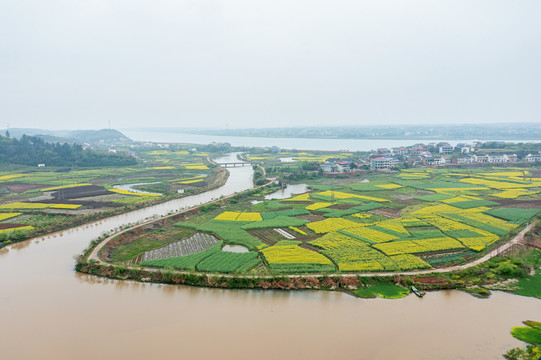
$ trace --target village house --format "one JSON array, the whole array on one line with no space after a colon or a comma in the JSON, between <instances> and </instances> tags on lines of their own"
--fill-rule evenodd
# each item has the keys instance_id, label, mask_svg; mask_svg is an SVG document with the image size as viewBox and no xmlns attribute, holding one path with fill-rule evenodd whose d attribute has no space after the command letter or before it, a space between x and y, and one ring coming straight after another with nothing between
<instances>
[{"instance_id":1,"label":"village house","mask_svg":"<svg viewBox=\"0 0 541 360\"><path fill-rule=\"evenodd\" d=\"M446 158L441 156L437 156L439 157L423 157L422 162L423 166L440 166L445 165L446 161Z\"/></svg>"},{"instance_id":2,"label":"village house","mask_svg":"<svg viewBox=\"0 0 541 360\"><path fill-rule=\"evenodd\" d=\"M374 170L389 170L394 166L395 162L393 158L391 157L375 157L377 158L370 159L370 168Z\"/></svg>"},{"instance_id":3,"label":"village house","mask_svg":"<svg viewBox=\"0 0 541 360\"><path fill-rule=\"evenodd\" d=\"M321 164L320 168L321 168L323 172L328 173L334 173L341 172L341 166L334 162L330 162L328 161L322 164Z\"/></svg>"},{"instance_id":4,"label":"village house","mask_svg":"<svg viewBox=\"0 0 541 360\"><path fill-rule=\"evenodd\" d=\"M340 166L340 171L343 172L347 172L351 171L351 162L347 161L340 161L336 164Z\"/></svg>"},{"instance_id":5,"label":"village house","mask_svg":"<svg viewBox=\"0 0 541 360\"><path fill-rule=\"evenodd\" d=\"M408 153L408 149L404 147L394 147L396 148L392 148L392 154L395 156L406 156Z\"/></svg>"},{"instance_id":6,"label":"village house","mask_svg":"<svg viewBox=\"0 0 541 360\"><path fill-rule=\"evenodd\" d=\"M472 156L463 156L465 157L461 157L453 158L451 162L454 164L471 164L476 162L475 158Z\"/></svg>"},{"instance_id":7,"label":"village house","mask_svg":"<svg viewBox=\"0 0 541 360\"><path fill-rule=\"evenodd\" d=\"M413 149L413 153L416 155L420 155L425 152L427 152L427 148L423 146L415 146Z\"/></svg>"},{"instance_id":8,"label":"village house","mask_svg":"<svg viewBox=\"0 0 541 360\"><path fill-rule=\"evenodd\" d=\"M536 153L538 154L529 154L524 157L524 161L527 162L540 162L541 160L541 153Z\"/></svg>"},{"instance_id":9,"label":"village house","mask_svg":"<svg viewBox=\"0 0 541 360\"><path fill-rule=\"evenodd\" d=\"M472 152L472 147L469 145L465 143L458 143L455 148L455 149L459 149L461 153L466 154Z\"/></svg>"},{"instance_id":10,"label":"village house","mask_svg":"<svg viewBox=\"0 0 541 360\"><path fill-rule=\"evenodd\" d=\"M515 154L504 154L504 158L505 157L507 158L507 162L518 162L518 156Z\"/></svg>"},{"instance_id":11,"label":"village house","mask_svg":"<svg viewBox=\"0 0 541 360\"><path fill-rule=\"evenodd\" d=\"M453 151L453 147L448 143L442 142L437 144L439 154L451 154Z\"/></svg>"}]
</instances>

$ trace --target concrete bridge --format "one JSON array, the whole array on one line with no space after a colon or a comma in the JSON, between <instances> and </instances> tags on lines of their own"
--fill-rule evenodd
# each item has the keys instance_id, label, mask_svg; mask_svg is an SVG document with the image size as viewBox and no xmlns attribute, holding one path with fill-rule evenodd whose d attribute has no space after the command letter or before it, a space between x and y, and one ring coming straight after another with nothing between
<instances>
[{"instance_id":1,"label":"concrete bridge","mask_svg":"<svg viewBox=\"0 0 541 360\"><path fill-rule=\"evenodd\" d=\"M225 168L230 167L235 167L240 166L238 167L249 166L253 165L249 162L231 162L227 163L216 163L219 165Z\"/></svg>"}]
</instances>

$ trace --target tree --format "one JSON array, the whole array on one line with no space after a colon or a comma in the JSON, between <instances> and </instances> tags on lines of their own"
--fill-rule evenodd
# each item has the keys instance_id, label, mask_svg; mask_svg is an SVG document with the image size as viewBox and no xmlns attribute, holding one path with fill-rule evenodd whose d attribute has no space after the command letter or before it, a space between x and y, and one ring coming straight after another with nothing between
<instances>
[{"instance_id":1,"label":"tree","mask_svg":"<svg viewBox=\"0 0 541 360\"><path fill-rule=\"evenodd\" d=\"M8 130L6 130L5 135L6 138L10 138L10 134Z\"/></svg>"}]
</instances>

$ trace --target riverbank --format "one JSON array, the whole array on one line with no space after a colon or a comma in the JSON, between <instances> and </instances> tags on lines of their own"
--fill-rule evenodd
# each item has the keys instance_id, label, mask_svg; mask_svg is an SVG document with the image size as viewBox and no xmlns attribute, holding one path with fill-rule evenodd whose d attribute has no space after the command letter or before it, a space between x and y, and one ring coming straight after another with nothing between
<instances>
[{"instance_id":1,"label":"riverbank","mask_svg":"<svg viewBox=\"0 0 541 360\"><path fill-rule=\"evenodd\" d=\"M237 289L324 290L344 291L355 296L365 297L367 287L383 285L397 285L409 290L412 285L424 291L456 289L465 291L477 297L486 297L490 295L490 289L494 290L513 291L512 283L534 271L541 263L541 252L533 249L527 249L518 245L525 233L531 230L535 224L530 224L520 231L514 238L492 250L480 258L466 264L437 269L414 271L367 273L321 274L287 274L265 275L220 274L204 272L145 268L107 263L99 257L100 252L109 242L125 233L150 224L165 225L169 220L172 222L185 220L187 216L198 213L199 206L181 212L135 225L93 242L89 248L77 259L76 270L83 273L115 279L170 284L178 284L216 288ZM236 196L242 196L242 192L208 203L211 204L222 203ZM513 254L512 247L518 247ZM504 253L510 253L506 256L499 257Z\"/></svg>"},{"instance_id":2,"label":"riverbank","mask_svg":"<svg viewBox=\"0 0 541 360\"><path fill-rule=\"evenodd\" d=\"M219 188L225 184L229 176L229 172L224 168L216 166L216 174L213 175L213 182L205 187L197 188L192 189L190 194L179 194L156 197L152 200L141 203L136 203L130 204L110 210L104 211L98 211L70 217L60 222L56 222L50 226L32 229L22 232L18 232L4 236L9 236L8 241L0 241L0 249L10 244L24 241L41 236L45 236L89 223L91 223L111 217L123 214L168 202L170 201L204 193Z\"/></svg>"}]
</instances>

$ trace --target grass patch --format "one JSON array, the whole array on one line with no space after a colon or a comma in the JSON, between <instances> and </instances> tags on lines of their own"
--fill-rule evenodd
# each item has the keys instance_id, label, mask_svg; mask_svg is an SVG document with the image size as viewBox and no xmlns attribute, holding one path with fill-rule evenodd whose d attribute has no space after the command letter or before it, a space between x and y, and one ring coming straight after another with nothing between
<instances>
[{"instance_id":1,"label":"grass patch","mask_svg":"<svg viewBox=\"0 0 541 360\"><path fill-rule=\"evenodd\" d=\"M359 289L354 291L355 295L365 298L372 298L376 296L387 299L397 299L402 298L406 296L410 293L410 290L397 285L387 284L379 284L381 285L376 285L365 288ZM372 296L369 295L372 294Z\"/></svg>"},{"instance_id":2,"label":"grass patch","mask_svg":"<svg viewBox=\"0 0 541 360\"><path fill-rule=\"evenodd\" d=\"M354 291L353 292L357 297L364 298L376 298L376 295L371 291L367 288L361 288Z\"/></svg>"},{"instance_id":3,"label":"grass patch","mask_svg":"<svg viewBox=\"0 0 541 360\"><path fill-rule=\"evenodd\" d=\"M541 300L541 269L537 269L535 275L526 277L519 280L517 284L517 289L513 292L519 295L540 298Z\"/></svg>"},{"instance_id":4,"label":"grass patch","mask_svg":"<svg viewBox=\"0 0 541 360\"><path fill-rule=\"evenodd\" d=\"M515 327L511 330L511 334L516 338L522 341L532 344L537 345L541 345L541 323L533 321L525 321L524 324L528 326L519 327Z\"/></svg>"}]
</instances>

